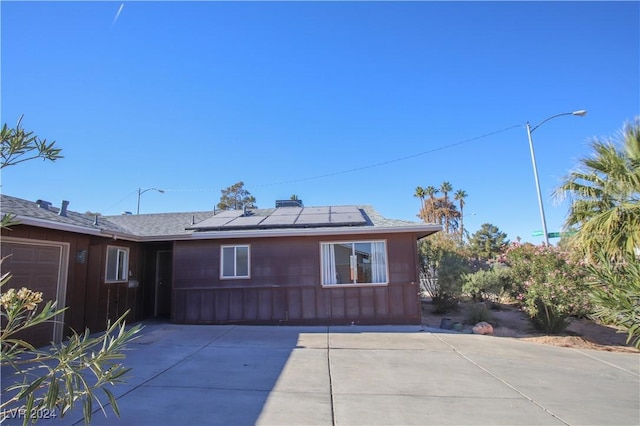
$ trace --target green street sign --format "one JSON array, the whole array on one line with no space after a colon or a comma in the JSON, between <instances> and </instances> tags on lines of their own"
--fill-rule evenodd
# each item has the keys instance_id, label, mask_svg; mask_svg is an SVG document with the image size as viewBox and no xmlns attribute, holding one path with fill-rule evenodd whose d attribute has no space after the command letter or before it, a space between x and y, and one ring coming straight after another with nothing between
<instances>
[{"instance_id":1,"label":"green street sign","mask_svg":"<svg viewBox=\"0 0 640 426\"><path fill-rule=\"evenodd\" d=\"M536 237L539 236L543 236L544 234L542 230L538 230L533 232L532 236Z\"/></svg>"},{"instance_id":2,"label":"green street sign","mask_svg":"<svg viewBox=\"0 0 640 426\"><path fill-rule=\"evenodd\" d=\"M561 233L559 232L551 232L547 234L549 238L559 238L561 235Z\"/></svg>"}]
</instances>

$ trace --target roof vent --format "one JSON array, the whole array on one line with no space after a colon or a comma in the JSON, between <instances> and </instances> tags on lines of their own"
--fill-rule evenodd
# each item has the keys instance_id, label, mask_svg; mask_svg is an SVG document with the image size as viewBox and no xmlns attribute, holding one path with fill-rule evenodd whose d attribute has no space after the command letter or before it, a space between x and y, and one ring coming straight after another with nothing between
<instances>
[{"instance_id":1,"label":"roof vent","mask_svg":"<svg viewBox=\"0 0 640 426\"><path fill-rule=\"evenodd\" d=\"M69 201L63 200L61 204L61 207L59 213L58 212L59 216L67 217L67 210L69 203Z\"/></svg>"},{"instance_id":2,"label":"roof vent","mask_svg":"<svg viewBox=\"0 0 640 426\"><path fill-rule=\"evenodd\" d=\"M43 209L48 210L51 205L51 203L47 201L38 199L40 200L35 201L38 207Z\"/></svg>"},{"instance_id":3,"label":"roof vent","mask_svg":"<svg viewBox=\"0 0 640 426\"><path fill-rule=\"evenodd\" d=\"M275 206L276 208L287 207L303 207L303 201L298 199L294 200L288 199L290 200L276 200Z\"/></svg>"}]
</instances>

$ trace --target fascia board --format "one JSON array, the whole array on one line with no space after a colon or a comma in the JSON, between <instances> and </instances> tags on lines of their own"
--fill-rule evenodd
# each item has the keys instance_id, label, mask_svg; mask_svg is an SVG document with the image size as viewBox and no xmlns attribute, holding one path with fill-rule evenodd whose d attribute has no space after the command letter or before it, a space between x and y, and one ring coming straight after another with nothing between
<instances>
[{"instance_id":1,"label":"fascia board","mask_svg":"<svg viewBox=\"0 0 640 426\"><path fill-rule=\"evenodd\" d=\"M407 225L409 226L385 227L360 227L326 228L322 229L314 228L302 228L283 230L284 229L265 230L227 231L200 232L192 234L183 239L193 240L206 239L228 239L251 238L284 237L318 236L329 235L351 235L374 234L405 233L417 233L421 238L432 234L441 231L442 227L438 225Z\"/></svg>"},{"instance_id":2,"label":"fascia board","mask_svg":"<svg viewBox=\"0 0 640 426\"><path fill-rule=\"evenodd\" d=\"M35 218L27 216L16 215L14 219L18 222L17 225L25 225L38 227L82 234L105 237L133 241L139 241L139 238L131 235L100 229L91 228L70 224Z\"/></svg>"}]
</instances>

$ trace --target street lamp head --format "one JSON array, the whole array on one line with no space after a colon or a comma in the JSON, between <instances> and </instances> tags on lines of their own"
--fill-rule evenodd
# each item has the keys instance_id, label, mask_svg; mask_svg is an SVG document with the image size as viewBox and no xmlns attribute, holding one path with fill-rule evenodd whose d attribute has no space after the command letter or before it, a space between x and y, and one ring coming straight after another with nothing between
<instances>
[{"instance_id":1,"label":"street lamp head","mask_svg":"<svg viewBox=\"0 0 640 426\"><path fill-rule=\"evenodd\" d=\"M580 110L572 112L572 115L577 116L585 116L587 114L587 110Z\"/></svg>"}]
</instances>

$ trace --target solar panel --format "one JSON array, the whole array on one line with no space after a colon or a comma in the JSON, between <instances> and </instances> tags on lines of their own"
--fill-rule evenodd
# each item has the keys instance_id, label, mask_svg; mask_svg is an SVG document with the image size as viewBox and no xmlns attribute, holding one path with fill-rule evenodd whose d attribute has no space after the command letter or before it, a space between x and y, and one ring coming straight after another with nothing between
<instances>
[{"instance_id":1,"label":"solar panel","mask_svg":"<svg viewBox=\"0 0 640 426\"><path fill-rule=\"evenodd\" d=\"M331 213L330 218L330 224L363 224L367 222L363 217L359 211L356 213Z\"/></svg>"},{"instance_id":2,"label":"solar panel","mask_svg":"<svg viewBox=\"0 0 640 426\"><path fill-rule=\"evenodd\" d=\"M367 225L367 219L356 206L344 206L330 207L281 207L274 209L260 209L249 211L245 217L242 210L223 211L189 228L197 230L218 229L250 229L312 227Z\"/></svg>"},{"instance_id":3,"label":"solar panel","mask_svg":"<svg viewBox=\"0 0 640 426\"><path fill-rule=\"evenodd\" d=\"M263 226L280 226L293 225L298 217L298 215L272 215L263 220L260 225Z\"/></svg>"},{"instance_id":4,"label":"solar panel","mask_svg":"<svg viewBox=\"0 0 640 426\"><path fill-rule=\"evenodd\" d=\"M265 216L242 216L244 217L239 217L232 220L224 225L223 227L254 227L259 224L264 220L265 220Z\"/></svg>"},{"instance_id":5,"label":"solar panel","mask_svg":"<svg viewBox=\"0 0 640 426\"><path fill-rule=\"evenodd\" d=\"M300 207L283 207L279 208L276 208L274 212L270 215L273 216L292 216L290 215L298 216L303 209Z\"/></svg>"},{"instance_id":6,"label":"solar panel","mask_svg":"<svg viewBox=\"0 0 640 426\"><path fill-rule=\"evenodd\" d=\"M304 207L302 210L301 215L308 215L323 214L327 214L330 212L330 208L331 207L328 206L324 207Z\"/></svg>"},{"instance_id":7,"label":"solar panel","mask_svg":"<svg viewBox=\"0 0 640 426\"><path fill-rule=\"evenodd\" d=\"M360 214L360 210L355 206L331 206L330 209L331 209L331 213L355 213Z\"/></svg>"},{"instance_id":8,"label":"solar panel","mask_svg":"<svg viewBox=\"0 0 640 426\"><path fill-rule=\"evenodd\" d=\"M330 220L328 212L323 214L301 214L298 218L295 223L297 225L310 225L321 226L330 224Z\"/></svg>"},{"instance_id":9,"label":"solar panel","mask_svg":"<svg viewBox=\"0 0 640 426\"><path fill-rule=\"evenodd\" d=\"M243 210L226 210L216 213L214 217L222 217L231 218L238 217L243 215Z\"/></svg>"}]
</instances>

